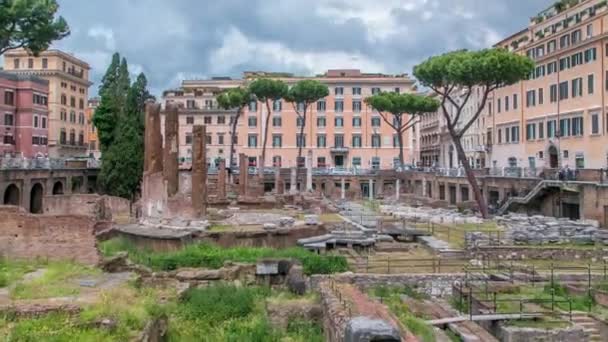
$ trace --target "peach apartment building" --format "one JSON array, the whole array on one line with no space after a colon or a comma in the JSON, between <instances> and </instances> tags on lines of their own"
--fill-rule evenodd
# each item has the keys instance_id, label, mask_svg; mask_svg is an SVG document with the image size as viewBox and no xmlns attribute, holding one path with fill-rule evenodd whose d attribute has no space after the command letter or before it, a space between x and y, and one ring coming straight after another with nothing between
<instances>
[{"instance_id":1,"label":"peach apartment building","mask_svg":"<svg viewBox=\"0 0 608 342\"><path fill-rule=\"evenodd\" d=\"M88 145L86 140L88 128L88 122L85 116L86 102L88 98L88 89L92 83L89 80L89 65L83 61L70 54L57 50L48 50L41 53L37 57L29 54L25 49L9 50L4 55L4 70L21 75L33 75L46 79L49 83L48 107L49 111L48 136L48 148L49 156L53 158L76 157L82 157L86 156Z\"/></svg>"},{"instance_id":2,"label":"peach apartment building","mask_svg":"<svg viewBox=\"0 0 608 342\"><path fill-rule=\"evenodd\" d=\"M89 158L101 159L101 153L99 143L98 134L95 126L92 121L96 109L99 105L100 99L99 97L95 97L87 100L87 107L85 110L85 114L87 122L87 132L86 141L88 149L87 154Z\"/></svg>"},{"instance_id":3,"label":"peach apartment building","mask_svg":"<svg viewBox=\"0 0 608 342\"><path fill-rule=\"evenodd\" d=\"M577 168L607 168L608 150L606 104L605 100L608 89L608 14L606 0L582 0L561 11L553 6L532 18L529 26L495 45L532 57L536 63L535 69L528 79L514 85L498 89L492 94L486 117L486 134L489 147L488 165L498 167L515 166L539 169L564 167Z\"/></svg>"},{"instance_id":4,"label":"peach apartment building","mask_svg":"<svg viewBox=\"0 0 608 342\"><path fill-rule=\"evenodd\" d=\"M236 153L244 153L249 156L249 165L258 166L262 149L265 118L270 115L265 166L293 167L297 164L298 143L303 143L303 157L312 151L312 166L322 168L334 167L381 168L390 168L396 165L398 150L393 129L375 112L364 103L365 98L380 91L415 92L414 81L406 75L367 74L357 70L330 70L325 73L311 78L327 84L330 94L324 99L312 105L307 114L306 124L303 137L299 136L299 121L292 105L284 100L274 101L269 114L264 103L252 101L240 118L235 139ZM192 128L194 124L206 124L209 162L213 166L220 158L228 160L230 149L230 130L235 111L219 109L215 98L222 90L243 85L257 77L269 77L282 80L290 86L305 78L283 73L245 72L243 79L216 78L205 80L184 80L180 89L164 91L163 104L176 103L179 107L180 160L184 163L190 162L192 151ZM417 147L417 139L409 131L405 133L405 147L406 161L414 163L419 154L413 152Z\"/></svg>"}]
</instances>

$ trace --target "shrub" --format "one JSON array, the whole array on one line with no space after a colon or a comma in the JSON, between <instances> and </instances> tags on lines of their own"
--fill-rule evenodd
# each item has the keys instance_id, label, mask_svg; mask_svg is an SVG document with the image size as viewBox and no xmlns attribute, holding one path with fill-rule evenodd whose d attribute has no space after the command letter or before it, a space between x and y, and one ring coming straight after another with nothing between
<instances>
[{"instance_id":1,"label":"shrub","mask_svg":"<svg viewBox=\"0 0 608 342\"><path fill-rule=\"evenodd\" d=\"M206 288L189 290L183 297L183 313L186 318L193 319L202 319L210 321L218 321L244 317L253 312L255 304L256 298L266 292L257 288L239 288L232 285L226 285L222 284L213 286Z\"/></svg>"}]
</instances>

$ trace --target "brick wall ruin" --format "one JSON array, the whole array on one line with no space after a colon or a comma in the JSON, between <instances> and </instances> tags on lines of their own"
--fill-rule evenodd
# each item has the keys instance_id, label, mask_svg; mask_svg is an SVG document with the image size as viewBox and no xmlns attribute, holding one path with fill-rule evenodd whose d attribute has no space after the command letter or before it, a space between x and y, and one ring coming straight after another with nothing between
<instances>
[{"instance_id":1,"label":"brick wall ruin","mask_svg":"<svg viewBox=\"0 0 608 342\"><path fill-rule=\"evenodd\" d=\"M64 260L71 260L85 264L97 264L101 258L96 246L95 230L98 224L95 217L79 215L35 215L27 213L21 208L13 206L0 206L0 250L0 256L10 258L31 260L35 259Z\"/></svg>"},{"instance_id":2,"label":"brick wall ruin","mask_svg":"<svg viewBox=\"0 0 608 342\"><path fill-rule=\"evenodd\" d=\"M44 203L43 212L48 215L80 215L91 216L98 220L104 220L108 221L120 219L128 219L130 216L130 205L129 200L123 198L108 196L103 196L96 194L73 194L71 195L54 195L45 197L43 203Z\"/></svg>"}]
</instances>

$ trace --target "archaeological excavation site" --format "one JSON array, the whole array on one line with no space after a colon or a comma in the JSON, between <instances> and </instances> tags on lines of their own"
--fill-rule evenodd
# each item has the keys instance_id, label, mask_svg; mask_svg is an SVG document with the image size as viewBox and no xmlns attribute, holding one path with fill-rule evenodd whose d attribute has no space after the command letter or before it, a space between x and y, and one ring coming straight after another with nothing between
<instances>
[{"instance_id":1,"label":"archaeological excavation site","mask_svg":"<svg viewBox=\"0 0 608 342\"><path fill-rule=\"evenodd\" d=\"M415 171L371 170L337 174L321 173L309 163L297 168L249 168L246 154L239 154L240 167L209 169L206 153L205 125L193 126L192 165L180 165L175 154L178 125L177 108L169 106L162 121L160 105L148 102L145 113L145 155L141 197L135 201L80 191L72 185L80 175L52 179L40 184L36 174L27 176L17 189L33 183L44 186L37 213L23 207L20 201L0 207L0 333L12 340L101 341L475 341L608 341L608 235L597 219L555 218L533 202L485 219L477 213L465 179ZM479 178L484 191L503 195L516 184L552 196L551 185L506 177ZM571 182L567 186L582 195L590 185ZM75 190L62 193L50 191L55 181ZM93 170L86 175L89 186L95 183ZM79 170L66 167L64 175Z\"/></svg>"}]
</instances>

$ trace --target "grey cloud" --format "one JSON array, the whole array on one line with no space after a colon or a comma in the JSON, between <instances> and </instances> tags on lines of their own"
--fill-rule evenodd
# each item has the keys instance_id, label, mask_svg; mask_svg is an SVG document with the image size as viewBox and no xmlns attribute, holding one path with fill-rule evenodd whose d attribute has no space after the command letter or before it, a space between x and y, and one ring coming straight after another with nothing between
<instances>
[{"instance_id":1,"label":"grey cloud","mask_svg":"<svg viewBox=\"0 0 608 342\"><path fill-rule=\"evenodd\" d=\"M415 3L409 0L391 2L374 1L372 6L384 6L388 17L396 24L383 39L368 39L373 28L360 17L342 18L319 15L319 9L341 9L347 11L364 2L337 0L203 0L180 0L176 1L156 0L59 0L61 13L69 23L73 32L71 36L56 44L57 47L87 58L93 67L92 76L96 85L91 89L94 94L112 53L102 35L89 36L91 28L111 29L116 49L132 63L141 66L148 77L152 91L158 95L163 89L178 86L178 75L198 75L213 76L213 70L225 70L228 75L239 76L242 71L250 69L278 70L309 74L311 70L304 64L278 58L266 59L255 56L242 56L237 64L224 60L228 68L213 66L211 57L224 43L225 36L236 28L251 41L277 44L295 53L318 54L322 57L326 53L359 55L383 66L384 72L411 72L411 67L431 55L457 48L477 48L485 46L488 34L504 37L526 26L530 17L551 4L553 0L440 0L418 1L419 7L404 9L400 5ZM425 17L424 12L432 13L430 19Z\"/></svg>"}]
</instances>

